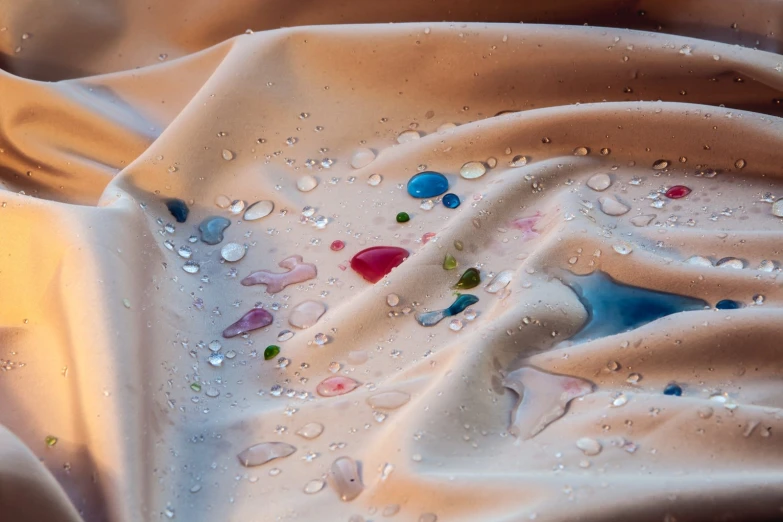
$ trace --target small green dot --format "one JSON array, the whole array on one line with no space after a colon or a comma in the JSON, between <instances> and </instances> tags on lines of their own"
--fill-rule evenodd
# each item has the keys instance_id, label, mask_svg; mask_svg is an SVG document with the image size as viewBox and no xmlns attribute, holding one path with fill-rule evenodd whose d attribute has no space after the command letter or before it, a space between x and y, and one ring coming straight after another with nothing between
<instances>
[{"instance_id":1,"label":"small green dot","mask_svg":"<svg viewBox=\"0 0 783 522\"><path fill-rule=\"evenodd\" d=\"M275 345L269 345L264 351L264 359L266 360L270 360L272 359L280 353L280 347Z\"/></svg>"},{"instance_id":2,"label":"small green dot","mask_svg":"<svg viewBox=\"0 0 783 522\"><path fill-rule=\"evenodd\" d=\"M201 390L201 386L199 383L195 382L190 385L190 387L191 389L196 392L200 392Z\"/></svg>"},{"instance_id":3,"label":"small green dot","mask_svg":"<svg viewBox=\"0 0 783 522\"><path fill-rule=\"evenodd\" d=\"M47 446L52 447L58 442L58 438L54 436L50 435L49 435L45 437L45 442Z\"/></svg>"},{"instance_id":4,"label":"small green dot","mask_svg":"<svg viewBox=\"0 0 783 522\"><path fill-rule=\"evenodd\" d=\"M399 223L404 223L409 221L410 220L410 216L405 212L399 212L396 217L396 221Z\"/></svg>"}]
</instances>

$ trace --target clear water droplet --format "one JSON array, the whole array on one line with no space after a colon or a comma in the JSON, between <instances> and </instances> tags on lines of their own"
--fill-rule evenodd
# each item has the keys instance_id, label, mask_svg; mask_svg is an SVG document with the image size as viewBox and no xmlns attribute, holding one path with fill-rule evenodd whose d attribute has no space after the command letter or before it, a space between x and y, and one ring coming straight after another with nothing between
<instances>
[{"instance_id":1,"label":"clear water droplet","mask_svg":"<svg viewBox=\"0 0 783 522\"><path fill-rule=\"evenodd\" d=\"M227 149L223 149L221 155L222 153L222 158L227 161L229 161L233 160L235 156L233 152Z\"/></svg>"}]
</instances>

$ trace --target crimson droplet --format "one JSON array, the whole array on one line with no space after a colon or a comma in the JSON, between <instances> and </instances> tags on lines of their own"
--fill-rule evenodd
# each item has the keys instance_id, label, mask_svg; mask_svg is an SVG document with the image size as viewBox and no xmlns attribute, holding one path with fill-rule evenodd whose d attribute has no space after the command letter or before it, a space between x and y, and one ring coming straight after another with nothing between
<instances>
[{"instance_id":1,"label":"crimson droplet","mask_svg":"<svg viewBox=\"0 0 783 522\"><path fill-rule=\"evenodd\" d=\"M408 251L400 247L380 246L365 249L356 254L351 260L351 268L361 275L364 279L372 283L376 283L386 275L393 269L401 264L409 255Z\"/></svg>"},{"instance_id":2,"label":"crimson droplet","mask_svg":"<svg viewBox=\"0 0 783 522\"><path fill-rule=\"evenodd\" d=\"M691 189L685 186L681 185L675 185L666 191L665 196L671 199L679 199L684 197L691 193Z\"/></svg>"},{"instance_id":3,"label":"crimson droplet","mask_svg":"<svg viewBox=\"0 0 783 522\"><path fill-rule=\"evenodd\" d=\"M336 240L331 243L330 247L332 251L338 251L342 250L345 246L344 242L340 240Z\"/></svg>"}]
</instances>

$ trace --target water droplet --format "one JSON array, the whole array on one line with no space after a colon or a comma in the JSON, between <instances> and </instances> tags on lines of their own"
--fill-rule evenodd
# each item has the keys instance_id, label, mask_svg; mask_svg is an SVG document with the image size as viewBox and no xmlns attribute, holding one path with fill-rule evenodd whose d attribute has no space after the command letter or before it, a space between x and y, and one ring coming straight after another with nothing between
<instances>
[{"instance_id":1,"label":"water droplet","mask_svg":"<svg viewBox=\"0 0 783 522\"><path fill-rule=\"evenodd\" d=\"M691 55L692 53L692 48L688 45L684 45L679 49L679 54L686 55Z\"/></svg>"},{"instance_id":2,"label":"water droplet","mask_svg":"<svg viewBox=\"0 0 783 522\"><path fill-rule=\"evenodd\" d=\"M452 319L449 323L449 329L453 331L460 331L463 327L464 326L463 322L459 319L455 318L456 319Z\"/></svg>"},{"instance_id":3,"label":"water droplet","mask_svg":"<svg viewBox=\"0 0 783 522\"><path fill-rule=\"evenodd\" d=\"M738 269L742 269L746 266L743 261L737 258L731 257L726 257L717 261L715 265L716 267L725 268Z\"/></svg>"},{"instance_id":4,"label":"water droplet","mask_svg":"<svg viewBox=\"0 0 783 522\"><path fill-rule=\"evenodd\" d=\"M388 391L390 392L385 392L374 395L367 398L367 402L372 408L376 409L393 410L398 408L410 401L410 394L399 391Z\"/></svg>"},{"instance_id":5,"label":"water droplet","mask_svg":"<svg viewBox=\"0 0 783 522\"><path fill-rule=\"evenodd\" d=\"M455 240L454 243L453 243L456 250L461 251L463 250L464 246L462 242L458 240Z\"/></svg>"},{"instance_id":6,"label":"water droplet","mask_svg":"<svg viewBox=\"0 0 783 522\"><path fill-rule=\"evenodd\" d=\"M346 501L351 501L360 495L364 488L359 473L358 467L355 461L349 457L340 457L334 461L328 473L328 482L338 495L341 500Z\"/></svg>"},{"instance_id":7,"label":"water droplet","mask_svg":"<svg viewBox=\"0 0 783 522\"><path fill-rule=\"evenodd\" d=\"M224 359L224 355L219 353L214 353L209 355L208 360L209 364L214 367L221 367Z\"/></svg>"},{"instance_id":8,"label":"water droplet","mask_svg":"<svg viewBox=\"0 0 783 522\"><path fill-rule=\"evenodd\" d=\"M624 242L622 243L614 244L612 248L617 253L622 255L626 255L630 254L633 250L633 246L629 244Z\"/></svg>"},{"instance_id":9,"label":"water droplet","mask_svg":"<svg viewBox=\"0 0 783 522\"><path fill-rule=\"evenodd\" d=\"M190 247L186 246L182 246L177 249L177 251L178 255L183 258L186 259L190 259L192 256L192 250Z\"/></svg>"},{"instance_id":10,"label":"water droplet","mask_svg":"<svg viewBox=\"0 0 783 522\"><path fill-rule=\"evenodd\" d=\"M746 161L743 159L737 159L734 165L738 169L743 169L746 165Z\"/></svg>"},{"instance_id":11,"label":"water droplet","mask_svg":"<svg viewBox=\"0 0 783 522\"><path fill-rule=\"evenodd\" d=\"M280 442L266 442L251 446L240 453L237 456L241 464L246 467L258 466L279 458L283 458L291 455L296 451L296 447L286 443Z\"/></svg>"},{"instance_id":12,"label":"water droplet","mask_svg":"<svg viewBox=\"0 0 783 522\"><path fill-rule=\"evenodd\" d=\"M233 152L227 149L223 149L221 155L222 153L222 158L227 161L229 161L233 160L235 156Z\"/></svg>"},{"instance_id":13,"label":"water droplet","mask_svg":"<svg viewBox=\"0 0 783 522\"><path fill-rule=\"evenodd\" d=\"M765 300L765 296L761 294L757 294L752 297L752 299L755 305L759 306L763 305Z\"/></svg>"},{"instance_id":14,"label":"water droplet","mask_svg":"<svg viewBox=\"0 0 783 522\"><path fill-rule=\"evenodd\" d=\"M499 272L486 287L485 290L490 293L496 293L505 288L509 285L513 278L514 272L513 270L504 270Z\"/></svg>"},{"instance_id":15,"label":"water droplet","mask_svg":"<svg viewBox=\"0 0 783 522\"><path fill-rule=\"evenodd\" d=\"M674 383L670 383L664 388L663 393L664 395L675 396L681 396L683 391L681 387Z\"/></svg>"},{"instance_id":16,"label":"water droplet","mask_svg":"<svg viewBox=\"0 0 783 522\"><path fill-rule=\"evenodd\" d=\"M385 517L391 517L395 515L399 512L400 508L400 505L396 504L392 504L392 505L385 506L383 510L382 511L382 515Z\"/></svg>"},{"instance_id":17,"label":"water droplet","mask_svg":"<svg viewBox=\"0 0 783 522\"><path fill-rule=\"evenodd\" d=\"M512 167L521 167L527 165L527 164L529 160L527 156L521 155L515 155L509 164Z\"/></svg>"},{"instance_id":18,"label":"water droplet","mask_svg":"<svg viewBox=\"0 0 783 522\"><path fill-rule=\"evenodd\" d=\"M278 334L277 339L280 342L284 342L291 339L294 335L294 332L293 332L289 330L283 330Z\"/></svg>"},{"instance_id":19,"label":"water droplet","mask_svg":"<svg viewBox=\"0 0 783 522\"><path fill-rule=\"evenodd\" d=\"M288 137L286 140L286 144L289 146L293 146L294 145L299 141L297 137Z\"/></svg>"},{"instance_id":20,"label":"water droplet","mask_svg":"<svg viewBox=\"0 0 783 522\"><path fill-rule=\"evenodd\" d=\"M611 179L608 174L603 173L595 174L595 175L588 179L587 184L588 187L596 191L603 191L607 189L612 184Z\"/></svg>"},{"instance_id":21,"label":"water droplet","mask_svg":"<svg viewBox=\"0 0 783 522\"><path fill-rule=\"evenodd\" d=\"M399 247L381 246L376 246L365 249L356 254L351 260L351 268L368 281L372 283L376 283L404 261L409 255L408 251Z\"/></svg>"},{"instance_id":22,"label":"water droplet","mask_svg":"<svg viewBox=\"0 0 783 522\"><path fill-rule=\"evenodd\" d=\"M354 151L350 161L350 165L355 169L359 169L364 167L370 164L376 157L374 151L368 148L359 148Z\"/></svg>"},{"instance_id":23,"label":"water droplet","mask_svg":"<svg viewBox=\"0 0 783 522\"><path fill-rule=\"evenodd\" d=\"M320 301L308 300L295 306L291 311L288 321L292 326L302 329L305 329L315 325L320 318L326 311L326 305Z\"/></svg>"},{"instance_id":24,"label":"water droplet","mask_svg":"<svg viewBox=\"0 0 783 522\"><path fill-rule=\"evenodd\" d=\"M392 293L387 295L386 300L388 306L393 307L397 306L399 304L400 300L399 296L396 296L398 295Z\"/></svg>"},{"instance_id":25,"label":"water droplet","mask_svg":"<svg viewBox=\"0 0 783 522\"><path fill-rule=\"evenodd\" d=\"M367 181L368 185L373 186L377 186L381 183L382 179L382 176L376 173L369 176Z\"/></svg>"},{"instance_id":26,"label":"water droplet","mask_svg":"<svg viewBox=\"0 0 783 522\"><path fill-rule=\"evenodd\" d=\"M686 197L687 195L691 193L691 189L685 186L681 185L675 185L670 188L665 192L665 196L671 199L678 199Z\"/></svg>"},{"instance_id":27,"label":"water droplet","mask_svg":"<svg viewBox=\"0 0 783 522\"><path fill-rule=\"evenodd\" d=\"M351 378L343 376L333 376L325 379L317 385L316 391L320 396L327 397L339 396L350 392L356 389L360 385L357 381Z\"/></svg>"},{"instance_id":28,"label":"water droplet","mask_svg":"<svg viewBox=\"0 0 783 522\"><path fill-rule=\"evenodd\" d=\"M465 309L464 315L465 319L469 321L473 321L478 315L478 312L474 309L470 308L466 310Z\"/></svg>"},{"instance_id":29,"label":"water droplet","mask_svg":"<svg viewBox=\"0 0 783 522\"><path fill-rule=\"evenodd\" d=\"M226 261L231 262L235 262L241 260L245 256L246 250L244 246L237 243L228 243L221 248L221 257Z\"/></svg>"},{"instance_id":30,"label":"water droplet","mask_svg":"<svg viewBox=\"0 0 783 522\"><path fill-rule=\"evenodd\" d=\"M589 152L589 148L585 147L578 147L574 149L573 154L577 156L585 156L590 153Z\"/></svg>"},{"instance_id":31,"label":"water droplet","mask_svg":"<svg viewBox=\"0 0 783 522\"><path fill-rule=\"evenodd\" d=\"M457 261L451 254L447 253L445 256L443 263L443 268L446 270L450 270L455 269L458 265Z\"/></svg>"},{"instance_id":32,"label":"water droplet","mask_svg":"<svg viewBox=\"0 0 783 522\"><path fill-rule=\"evenodd\" d=\"M182 269L188 273L193 274L197 273L200 269L200 265L197 262L193 261L188 261L183 265Z\"/></svg>"},{"instance_id":33,"label":"water droplet","mask_svg":"<svg viewBox=\"0 0 783 522\"><path fill-rule=\"evenodd\" d=\"M566 412L570 401L576 398L584 396L593 392L593 384L586 380L571 376L552 374L530 367L523 367L508 373L503 382L503 386L517 393L519 398L512 412L509 430L513 435L528 439L534 437L550 424L563 416Z\"/></svg>"},{"instance_id":34,"label":"water droplet","mask_svg":"<svg viewBox=\"0 0 783 522\"><path fill-rule=\"evenodd\" d=\"M661 170L666 169L669 165L669 161L664 159L659 159L653 163L652 168L655 170Z\"/></svg>"},{"instance_id":35,"label":"water droplet","mask_svg":"<svg viewBox=\"0 0 783 522\"><path fill-rule=\"evenodd\" d=\"M602 212L610 216L619 216L624 214L628 212L630 208L620 202L612 196L603 196L599 198L599 202Z\"/></svg>"},{"instance_id":36,"label":"water droplet","mask_svg":"<svg viewBox=\"0 0 783 522\"><path fill-rule=\"evenodd\" d=\"M206 388L205 395L211 398L215 398L219 396L220 392L217 388L213 387Z\"/></svg>"},{"instance_id":37,"label":"water droplet","mask_svg":"<svg viewBox=\"0 0 783 522\"><path fill-rule=\"evenodd\" d=\"M600 150L600 154L605 156L610 154L611 152L612 151L608 148L603 148Z\"/></svg>"},{"instance_id":38,"label":"water droplet","mask_svg":"<svg viewBox=\"0 0 783 522\"><path fill-rule=\"evenodd\" d=\"M640 215L634 217L630 220L633 225L639 227L644 227L650 224L656 216L654 215Z\"/></svg>"},{"instance_id":39,"label":"water droplet","mask_svg":"<svg viewBox=\"0 0 783 522\"><path fill-rule=\"evenodd\" d=\"M641 381L642 377L639 373L631 373L626 380L629 384L636 384Z\"/></svg>"},{"instance_id":40,"label":"water droplet","mask_svg":"<svg viewBox=\"0 0 783 522\"><path fill-rule=\"evenodd\" d=\"M611 403L612 407L621 407L628 403L628 398L624 394L620 394Z\"/></svg>"},{"instance_id":41,"label":"water droplet","mask_svg":"<svg viewBox=\"0 0 783 522\"><path fill-rule=\"evenodd\" d=\"M180 199L175 198L171 198L166 200L166 205L169 211L178 223L184 223L187 219L189 213L189 209L185 201Z\"/></svg>"},{"instance_id":42,"label":"water droplet","mask_svg":"<svg viewBox=\"0 0 783 522\"><path fill-rule=\"evenodd\" d=\"M454 286L455 289L470 289L474 288L480 284L481 280L480 273L478 269L471 267L466 270L462 275L459 280Z\"/></svg>"},{"instance_id":43,"label":"water droplet","mask_svg":"<svg viewBox=\"0 0 783 522\"><path fill-rule=\"evenodd\" d=\"M576 445L585 455L590 456L598 455L602 451L602 447L601 443L594 439L588 437L584 437L576 440Z\"/></svg>"},{"instance_id":44,"label":"water droplet","mask_svg":"<svg viewBox=\"0 0 783 522\"><path fill-rule=\"evenodd\" d=\"M453 209L459 207L460 203L461 203L459 198L456 194L448 193L443 196L442 201L443 205L447 208Z\"/></svg>"},{"instance_id":45,"label":"water droplet","mask_svg":"<svg viewBox=\"0 0 783 522\"><path fill-rule=\"evenodd\" d=\"M52 447L56 445L58 441L58 438L52 435L47 435L49 436L46 436L44 441L45 443L48 447Z\"/></svg>"},{"instance_id":46,"label":"water droplet","mask_svg":"<svg viewBox=\"0 0 783 522\"><path fill-rule=\"evenodd\" d=\"M686 264L698 266L706 266L713 267L712 263L709 259L702 256L695 255L685 260Z\"/></svg>"},{"instance_id":47,"label":"water droplet","mask_svg":"<svg viewBox=\"0 0 783 522\"><path fill-rule=\"evenodd\" d=\"M202 242L211 245L215 245L223 241L223 233L225 230L231 223L227 218L220 216L211 216L206 218L200 223L199 228L200 235Z\"/></svg>"},{"instance_id":48,"label":"water droplet","mask_svg":"<svg viewBox=\"0 0 783 522\"><path fill-rule=\"evenodd\" d=\"M317 269L315 265L310 263L304 263L302 257L298 255L295 255L285 258L277 264L281 267L289 270L282 273L275 273L268 270L261 270L253 272L240 281L243 286L249 286L259 284L265 284L267 293L274 294L280 292L286 287L292 284L304 282L317 276Z\"/></svg>"},{"instance_id":49,"label":"water droplet","mask_svg":"<svg viewBox=\"0 0 783 522\"><path fill-rule=\"evenodd\" d=\"M274 209L274 202L267 200L263 200L252 204L248 207L243 216L246 221L254 221L268 216Z\"/></svg>"},{"instance_id":50,"label":"water droplet","mask_svg":"<svg viewBox=\"0 0 783 522\"><path fill-rule=\"evenodd\" d=\"M209 350L213 352L217 352L221 350L222 346L221 344L218 340L214 340L210 342L208 346Z\"/></svg>"},{"instance_id":51,"label":"water droplet","mask_svg":"<svg viewBox=\"0 0 783 522\"><path fill-rule=\"evenodd\" d=\"M430 171L426 171L417 174L410 178L407 184L407 191L409 195L416 198L423 199L435 197L445 193L448 189L448 181L446 177L439 173Z\"/></svg>"},{"instance_id":52,"label":"water droplet","mask_svg":"<svg viewBox=\"0 0 783 522\"><path fill-rule=\"evenodd\" d=\"M486 169L485 165L481 162L476 161L472 161L464 164L460 169L460 176L466 179L476 179L481 177L486 173Z\"/></svg>"},{"instance_id":53,"label":"water droplet","mask_svg":"<svg viewBox=\"0 0 783 522\"><path fill-rule=\"evenodd\" d=\"M779 217L783 217L783 199L777 201L773 204L771 208L771 212L774 216Z\"/></svg>"},{"instance_id":54,"label":"water droplet","mask_svg":"<svg viewBox=\"0 0 783 522\"><path fill-rule=\"evenodd\" d=\"M413 130L406 130L399 134L396 141L400 144L406 143L411 141L420 139L421 137L420 132Z\"/></svg>"},{"instance_id":55,"label":"water droplet","mask_svg":"<svg viewBox=\"0 0 783 522\"><path fill-rule=\"evenodd\" d=\"M437 522L438 518L436 517L438 516L433 513L423 513L419 518L418 522Z\"/></svg>"},{"instance_id":56,"label":"water droplet","mask_svg":"<svg viewBox=\"0 0 783 522\"><path fill-rule=\"evenodd\" d=\"M296 184L299 191L303 192L307 192L311 191L316 188L318 184L318 180L314 177L310 175L304 175L297 180Z\"/></svg>"},{"instance_id":57,"label":"water droplet","mask_svg":"<svg viewBox=\"0 0 783 522\"><path fill-rule=\"evenodd\" d=\"M310 423L306 424L296 432L296 434L306 439L314 439L321 435L324 430L324 426L322 424L315 422Z\"/></svg>"},{"instance_id":58,"label":"water droplet","mask_svg":"<svg viewBox=\"0 0 783 522\"><path fill-rule=\"evenodd\" d=\"M742 307L741 303L737 301L729 299L724 299L716 303L715 308L719 310L731 310L738 309Z\"/></svg>"},{"instance_id":59,"label":"water droplet","mask_svg":"<svg viewBox=\"0 0 783 522\"><path fill-rule=\"evenodd\" d=\"M263 356L265 361L266 360L270 360L277 356L280 352L280 347L275 345L269 345L269 346L265 348Z\"/></svg>"},{"instance_id":60,"label":"water droplet","mask_svg":"<svg viewBox=\"0 0 783 522\"><path fill-rule=\"evenodd\" d=\"M319 492L324 489L325 483L323 480L318 479L314 479L306 483L303 489L305 493L310 494L314 494Z\"/></svg>"},{"instance_id":61,"label":"water droplet","mask_svg":"<svg viewBox=\"0 0 783 522\"><path fill-rule=\"evenodd\" d=\"M225 329L222 334L225 338L233 337L250 331L268 326L273 322L273 316L266 310L259 308L254 308L237 321Z\"/></svg>"}]
</instances>

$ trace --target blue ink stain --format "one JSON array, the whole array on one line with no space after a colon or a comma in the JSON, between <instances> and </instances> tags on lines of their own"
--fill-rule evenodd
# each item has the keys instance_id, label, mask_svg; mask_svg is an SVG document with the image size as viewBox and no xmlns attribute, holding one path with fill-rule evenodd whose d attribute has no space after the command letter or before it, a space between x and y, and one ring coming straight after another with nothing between
<instances>
[{"instance_id":1,"label":"blue ink stain","mask_svg":"<svg viewBox=\"0 0 783 522\"><path fill-rule=\"evenodd\" d=\"M723 310L727 310L738 309L742 306L739 302L729 299L725 299L718 302L715 306L716 309Z\"/></svg>"},{"instance_id":2,"label":"blue ink stain","mask_svg":"<svg viewBox=\"0 0 783 522\"><path fill-rule=\"evenodd\" d=\"M675 396L681 396L683 390L678 384L670 383L664 388L663 393L664 395Z\"/></svg>"},{"instance_id":3,"label":"blue ink stain","mask_svg":"<svg viewBox=\"0 0 783 522\"><path fill-rule=\"evenodd\" d=\"M433 326L445 318L456 315L462 312L468 307L478 302L479 298L470 294L461 294L447 309L418 313L415 317L419 324L426 327Z\"/></svg>"},{"instance_id":4,"label":"blue ink stain","mask_svg":"<svg viewBox=\"0 0 783 522\"><path fill-rule=\"evenodd\" d=\"M431 198L442 194L448 190L448 181L446 177L439 173L431 171L425 171L415 175L408 181L407 188L409 195L416 198Z\"/></svg>"},{"instance_id":5,"label":"blue ink stain","mask_svg":"<svg viewBox=\"0 0 783 522\"><path fill-rule=\"evenodd\" d=\"M588 314L588 319L581 329L570 339L574 341L584 341L617 334L634 329L669 315L685 311L702 310L708 307L707 303L701 299L626 285L615 281L608 275L599 271L581 277L569 274L563 280L577 295Z\"/></svg>"},{"instance_id":6,"label":"blue ink stain","mask_svg":"<svg viewBox=\"0 0 783 522\"><path fill-rule=\"evenodd\" d=\"M185 201L177 198L170 198L165 201L167 207L169 211L178 223L184 223L187 219L189 213L189 209Z\"/></svg>"},{"instance_id":7,"label":"blue ink stain","mask_svg":"<svg viewBox=\"0 0 783 522\"><path fill-rule=\"evenodd\" d=\"M214 245L220 243L223 239L223 232L231 223L227 218L219 216L211 216L206 218L200 223L199 228L201 239L205 244Z\"/></svg>"},{"instance_id":8,"label":"blue ink stain","mask_svg":"<svg viewBox=\"0 0 783 522\"><path fill-rule=\"evenodd\" d=\"M452 193L448 193L443 196L442 201L444 206L450 209L454 209L458 207L462 203L457 195Z\"/></svg>"}]
</instances>

